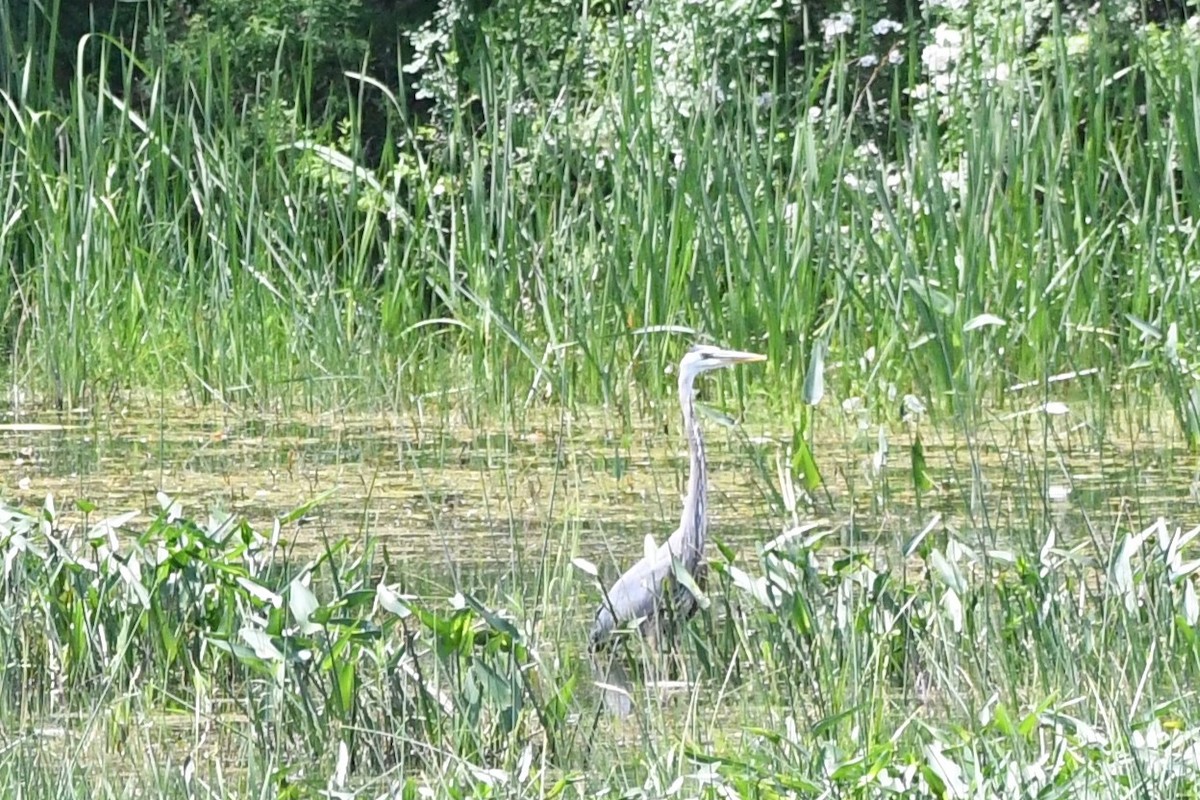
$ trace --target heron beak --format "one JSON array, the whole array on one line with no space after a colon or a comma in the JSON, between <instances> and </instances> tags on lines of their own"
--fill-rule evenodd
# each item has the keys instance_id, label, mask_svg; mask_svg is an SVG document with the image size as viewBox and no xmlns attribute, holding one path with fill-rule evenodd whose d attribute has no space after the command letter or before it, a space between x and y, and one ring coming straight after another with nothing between
<instances>
[{"instance_id":1,"label":"heron beak","mask_svg":"<svg viewBox=\"0 0 1200 800\"><path fill-rule=\"evenodd\" d=\"M735 364L755 362L762 362L767 360L767 356L750 352L729 350L721 353L719 358L729 364Z\"/></svg>"}]
</instances>

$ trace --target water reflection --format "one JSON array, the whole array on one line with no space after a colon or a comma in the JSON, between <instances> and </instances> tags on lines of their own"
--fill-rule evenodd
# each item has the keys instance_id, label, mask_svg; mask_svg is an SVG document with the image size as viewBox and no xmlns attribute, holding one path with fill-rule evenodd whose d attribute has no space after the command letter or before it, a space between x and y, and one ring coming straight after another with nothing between
<instances>
[{"instance_id":1,"label":"water reflection","mask_svg":"<svg viewBox=\"0 0 1200 800\"><path fill-rule=\"evenodd\" d=\"M595 686L599 691L604 708L608 713L618 717L626 717L632 714L634 684L623 659L615 654L598 654L592 656L590 660Z\"/></svg>"}]
</instances>

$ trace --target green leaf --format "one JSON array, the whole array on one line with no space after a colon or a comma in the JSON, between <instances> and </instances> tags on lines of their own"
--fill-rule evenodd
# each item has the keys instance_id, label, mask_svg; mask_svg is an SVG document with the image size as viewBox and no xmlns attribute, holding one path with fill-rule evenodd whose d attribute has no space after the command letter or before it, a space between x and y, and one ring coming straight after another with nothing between
<instances>
[{"instance_id":1,"label":"green leaf","mask_svg":"<svg viewBox=\"0 0 1200 800\"><path fill-rule=\"evenodd\" d=\"M389 587L381 581L376 588L376 596L379 602L380 607L402 619L406 618L412 614L412 608Z\"/></svg>"},{"instance_id":2,"label":"green leaf","mask_svg":"<svg viewBox=\"0 0 1200 800\"><path fill-rule=\"evenodd\" d=\"M1163 336L1161 329L1151 323L1137 317L1132 314L1126 313L1125 316L1129 322L1141 332L1143 337L1156 340L1161 340Z\"/></svg>"},{"instance_id":3,"label":"green leaf","mask_svg":"<svg viewBox=\"0 0 1200 800\"><path fill-rule=\"evenodd\" d=\"M1007 325L1005 320L993 314L988 313L984 313L974 317L966 322L963 327L963 332L968 332L983 327L995 327Z\"/></svg>"},{"instance_id":4,"label":"green leaf","mask_svg":"<svg viewBox=\"0 0 1200 800\"><path fill-rule=\"evenodd\" d=\"M822 481L820 473L806 440L797 432L793 439L793 456L792 463L793 471L802 478L803 484L808 491L813 491L821 485Z\"/></svg>"},{"instance_id":5,"label":"green leaf","mask_svg":"<svg viewBox=\"0 0 1200 800\"><path fill-rule=\"evenodd\" d=\"M337 691L336 695L340 711L344 714L348 714L353 707L356 681L356 660L353 656L348 658L339 659L335 667L335 674L337 682Z\"/></svg>"},{"instance_id":6,"label":"green leaf","mask_svg":"<svg viewBox=\"0 0 1200 800\"><path fill-rule=\"evenodd\" d=\"M291 511L279 520L281 525L287 525L307 515L308 513L327 499L337 493L338 489L336 487L326 491L307 501Z\"/></svg>"},{"instance_id":7,"label":"green leaf","mask_svg":"<svg viewBox=\"0 0 1200 800\"><path fill-rule=\"evenodd\" d=\"M997 730L1006 736L1012 736L1015 731L1011 718L1004 703L998 703L995 708L993 720L993 724Z\"/></svg>"},{"instance_id":8,"label":"green leaf","mask_svg":"<svg viewBox=\"0 0 1200 800\"><path fill-rule=\"evenodd\" d=\"M464 599L467 605L477 613L493 630L511 637L513 641L521 641L521 632L510 622L484 606L478 599L471 595L464 595Z\"/></svg>"},{"instance_id":9,"label":"green leaf","mask_svg":"<svg viewBox=\"0 0 1200 800\"><path fill-rule=\"evenodd\" d=\"M954 300L947 294L929 285L926 281L910 278L906 280L911 290L929 305L932 310L943 316L950 316L954 314L955 308Z\"/></svg>"},{"instance_id":10,"label":"green leaf","mask_svg":"<svg viewBox=\"0 0 1200 800\"><path fill-rule=\"evenodd\" d=\"M737 557L735 551L727 545L721 540L714 538L713 543L720 553L725 562L731 564L736 563Z\"/></svg>"},{"instance_id":11,"label":"green leaf","mask_svg":"<svg viewBox=\"0 0 1200 800\"><path fill-rule=\"evenodd\" d=\"M318 610L320 604L311 590L301 582L301 577L296 577L289 586L288 595L288 604L293 616L303 633L309 634L319 630L320 626L311 622L312 615Z\"/></svg>"},{"instance_id":12,"label":"green leaf","mask_svg":"<svg viewBox=\"0 0 1200 800\"><path fill-rule=\"evenodd\" d=\"M802 392L802 401L808 405L815 406L820 402L825 393L824 374L825 344L821 339L817 339L813 343Z\"/></svg>"},{"instance_id":13,"label":"green leaf","mask_svg":"<svg viewBox=\"0 0 1200 800\"><path fill-rule=\"evenodd\" d=\"M674 576L693 596L696 600L698 607L702 610L706 610L710 607L711 603L705 592L702 591L696 583L693 577L679 559L672 558L672 567Z\"/></svg>"},{"instance_id":14,"label":"green leaf","mask_svg":"<svg viewBox=\"0 0 1200 800\"><path fill-rule=\"evenodd\" d=\"M912 475L915 490L919 493L929 491L934 485L928 471L922 443L919 433L917 434L911 447Z\"/></svg>"}]
</instances>

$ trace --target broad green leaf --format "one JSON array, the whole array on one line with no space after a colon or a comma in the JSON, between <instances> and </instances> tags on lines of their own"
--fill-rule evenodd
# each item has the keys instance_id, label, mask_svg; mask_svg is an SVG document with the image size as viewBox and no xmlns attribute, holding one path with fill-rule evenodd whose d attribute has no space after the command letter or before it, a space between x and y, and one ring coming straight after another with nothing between
<instances>
[{"instance_id":1,"label":"broad green leaf","mask_svg":"<svg viewBox=\"0 0 1200 800\"><path fill-rule=\"evenodd\" d=\"M911 447L912 475L914 488L918 493L928 491L933 488L933 482L929 474L924 453L921 437L917 433Z\"/></svg>"},{"instance_id":2,"label":"broad green leaf","mask_svg":"<svg viewBox=\"0 0 1200 800\"><path fill-rule=\"evenodd\" d=\"M955 302L949 295L931 286L927 282L909 278L907 283L912 291L929 304L931 309L942 316L953 316L955 309Z\"/></svg>"},{"instance_id":3,"label":"broad green leaf","mask_svg":"<svg viewBox=\"0 0 1200 800\"><path fill-rule=\"evenodd\" d=\"M804 435L800 430L796 429L793 436L793 451L792 464L793 472L801 476L804 486L809 491L813 491L822 484L820 473Z\"/></svg>"},{"instance_id":4,"label":"broad green leaf","mask_svg":"<svg viewBox=\"0 0 1200 800\"><path fill-rule=\"evenodd\" d=\"M679 559L673 557L672 562L672 566L674 577L695 597L698 607L702 610L706 610L710 607L711 603L705 592L702 591L696 583L693 577Z\"/></svg>"},{"instance_id":5,"label":"broad green leaf","mask_svg":"<svg viewBox=\"0 0 1200 800\"><path fill-rule=\"evenodd\" d=\"M348 714L354 706L354 700L356 680L356 661L352 655L346 658L338 660L334 670L337 683L337 691L335 695L338 699L339 710L344 714Z\"/></svg>"},{"instance_id":6,"label":"broad green leaf","mask_svg":"<svg viewBox=\"0 0 1200 800\"><path fill-rule=\"evenodd\" d=\"M477 613L493 630L507 635L515 641L521 640L521 633L511 622L485 606L474 596L469 594L464 596L467 605Z\"/></svg>"},{"instance_id":7,"label":"broad green leaf","mask_svg":"<svg viewBox=\"0 0 1200 800\"><path fill-rule=\"evenodd\" d=\"M280 519L281 524L286 525L299 519L307 515L309 512L339 491L339 487L335 487L321 493L295 508Z\"/></svg>"},{"instance_id":8,"label":"broad green leaf","mask_svg":"<svg viewBox=\"0 0 1200 800\"><path fill-rule=\"evenodd\" d=\"M936 776L944 790L944 796L950 798L963 798L967 797L968 787L963 777L963 771L961 766L950 759L944 751L941 743L935 742L924 747L924 753L929 772Z\"/></svg>"}]
</instances>

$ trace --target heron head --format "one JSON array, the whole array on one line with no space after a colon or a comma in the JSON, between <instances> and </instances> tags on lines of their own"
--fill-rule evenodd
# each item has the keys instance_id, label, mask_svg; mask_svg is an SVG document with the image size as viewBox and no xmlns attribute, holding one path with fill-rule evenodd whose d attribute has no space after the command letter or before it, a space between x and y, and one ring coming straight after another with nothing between
<instances>
[{"instance_id":1,"label":"heron head","mask_svg":"<svg viewBox=\"0 0 1200 800\"><path fill-rule=\"evenodd\" d=\"M731 366L742 363L766 361L767 356L743 351L730 350L708 345L696 345L682 358L680 365L680 380L689 380L697 375L714 369Z\"/></svg>"}]
</instances>

